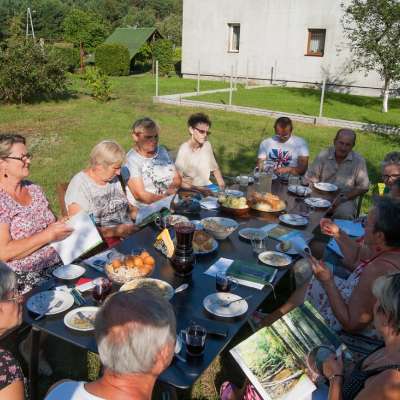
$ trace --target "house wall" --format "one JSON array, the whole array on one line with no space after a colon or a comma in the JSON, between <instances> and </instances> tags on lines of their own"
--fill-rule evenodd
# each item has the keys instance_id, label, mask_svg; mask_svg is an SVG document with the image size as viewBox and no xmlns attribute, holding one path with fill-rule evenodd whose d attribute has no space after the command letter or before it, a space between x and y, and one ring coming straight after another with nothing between
<instances>
[{"instance_id":1,"label":"house wall","mask_svg":"<svg viewBox=\"0 0 400 400\"><path fill-rule=\"evenodd\" d=\"M379 95L382 83L377 73L371 73L366 76L364 72L350 73L348 69L351 54L345 43L341 22L342 10L340 5L342 0L184 0L183 13L182 73L185 77L197 77L199 61L201 75L219 78L230 75L232 67L235 75L243 78L248 77L258 83L267 83L271 79L296 86L319 82L326 78L337 85L336 89L346 91L350 85L352 93ZM323 57L306 56L308 37L308 29L326 29L325 53ZM228 53L228 23L240 23L240 53Z\"/></svg>"}]
</instances>

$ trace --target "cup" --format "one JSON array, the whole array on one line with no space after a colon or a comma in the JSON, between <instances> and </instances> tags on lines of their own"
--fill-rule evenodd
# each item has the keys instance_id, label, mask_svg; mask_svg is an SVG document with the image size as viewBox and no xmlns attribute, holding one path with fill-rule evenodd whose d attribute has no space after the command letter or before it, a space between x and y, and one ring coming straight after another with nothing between
<instances>
[{"instance_id":1,"label":"cup","mask_svg":"<svg viewBox=\"0 0 400 400\"><path fill-rule=\"evenodd\" d=\"M186 351L188 355L193 356L200 356L203 354L205 347L205 343L207 332L205 328L196 324L192 324L187 329L182 331L181 334L183 337L182 339L186 346Z\"/></svg>"},{"instance_id":2,"label":"cup","mask_svg":"<svg viewBox=\"0 0 400 400\"><path fill-rule=\"evenodd\" d=\"M102 304L106 298L110 293L112 288L112 283L109 279L105 278L98 278L93 281L95 285L92 290L92 296L96 303L98 304Z\"/></svg>"},{"instance_id":3,"label":"cup","mask_svg":"<svg viewBox=\"0 0 400 400\"><path fill-rule=\"evenodd\" d=\"M226 276L225 274L217 273L216 276L216 290L219 292L229 292L235 290L238 285L238 282L234 279Z\"/></svg>"},{"instance_id":4,"label":"cup","mask_svg":"<svg viewBox=\"0 0 400 400\"><path fill-rule=\"evenodd\" d=\"M244 188L245 190L249 184L249 177L246 175L240 175L239 178L239 183L240 187Z\"/></svg>"},{"instance_id":5,"label":"cup","mask_svg":"<svg viewBox=\"0 0 400 400\"><path fill-rule=\"evenodd\" d=\"M296 175L289 175L288 180L288 186L298 186L300 184L300 180L298 176Z\"/></svg>"},{"instance_id":6,"label":"cup","mask_svg":"<svg viewBox=\"0 0 400 400\"><path fill-rule=\"evenodd\" d=\"M251 243L253 251L254 254L258 255L267 250L267 237L263 236L259 235L261 236L256 236L251 239Z\"/></svg>"}]
</instances>

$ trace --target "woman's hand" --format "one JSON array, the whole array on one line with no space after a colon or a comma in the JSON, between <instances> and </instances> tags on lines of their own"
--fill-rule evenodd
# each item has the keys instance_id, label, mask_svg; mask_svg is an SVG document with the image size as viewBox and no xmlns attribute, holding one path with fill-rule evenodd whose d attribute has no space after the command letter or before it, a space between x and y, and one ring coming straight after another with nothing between
<instances>
[{"instance_id":1,"label":"woman's hand","mask_svg":"<svg viewBox=\"0 0 400 400\"><path fill-rule=\"evenodd\" d=\"M47 227L45 231L48 236L48 241L49 243L62 240L69 236L72 233L73 229L64 222L58 221L56 222L51 224Z\"/></svg>"},{"instance_id":2,"label":"woman's hand","mask_svg":"<svg viewBox=\"0 0 400 400\"><path fill-rule=\"evenodd\" d=\"M310 257L309 260L310 261L313 272L316 278L317 279L322 282L327 282L333 280L333 276L332 272L324 262L320 260L315 259L314 257Z\"/></svg>"},{"instance_id":3,"label":"woman's hand","mask_svg":"<svg viewBox=\"0 0 400 400\"><path fill-rule=\"evenodd\" d=\"M330 236L334 238L338 238L340 234L340 228L328 218L322 218L320 222L320 227L323 234Z\"/></svg>"},{"instance_id":4,"label":"woman's hand","mask_svg":"<svg viewBox=\"0 0 400 400\"><path fill-rule=\"evenodd\" d=\"M323 364L323 373L326 378L328 378L334 375L343 375L343 361L341 356L337 358L336 354L332 354L329 358L327 358Z\"/></svg>"}]
</instances>

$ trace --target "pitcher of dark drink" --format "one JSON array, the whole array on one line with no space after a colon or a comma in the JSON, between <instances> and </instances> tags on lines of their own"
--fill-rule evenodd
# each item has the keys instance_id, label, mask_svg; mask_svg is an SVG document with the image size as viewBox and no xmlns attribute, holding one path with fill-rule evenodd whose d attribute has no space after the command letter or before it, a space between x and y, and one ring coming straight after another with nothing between
<instances>
[{"instance_id":1,"label":"pitcher of dark drink","mask_svg":"<svg viewBox=\"0 0 400 400\"><path fill-rule=\"evenodd\" d=\"M190 222L180 222L182 223L175 224L174 227L176 238L176 244L175 248L174 253L171 259L172 266L176 274L180 276L185 276L190 275L193 269L194 256L192 242L195 229L195 225Z\"/></svg>"}]
</instances>

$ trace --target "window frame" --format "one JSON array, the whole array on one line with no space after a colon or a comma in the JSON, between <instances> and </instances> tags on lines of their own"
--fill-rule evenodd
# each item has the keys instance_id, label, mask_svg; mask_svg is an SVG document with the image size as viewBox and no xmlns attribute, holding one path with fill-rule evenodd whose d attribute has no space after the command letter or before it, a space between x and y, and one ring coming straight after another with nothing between
<instances>
[{"instance_id":1,"label":"window frame","mask_svg":"<svg viewBox=\"0 0 400 400\"><path fill-rule=\"evenodd\" d=\"M228 23L228 53L239 53L240 49L240 23ZM237 44L237 49L233 49L232 46L233 44L234 28L237 27L239 28L239 36Z\"/></svg>"},{"instance_id":2,"label":"window frame","mask_svg":"<svg viewBox=\"0 0 400 400\"><path fill-rule=\"evenodd\" d=\"M309 28L308 31L307 47L305 56L318 57L324 57L325 53L326 35L327 30L325 29L319 29ZM310 46L313 32L314 33L323 33L323 51L321 52L311 52L310 50Z\"/></svg>"}]
</instances>

